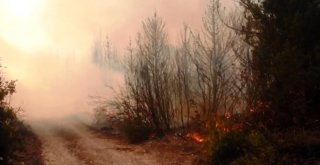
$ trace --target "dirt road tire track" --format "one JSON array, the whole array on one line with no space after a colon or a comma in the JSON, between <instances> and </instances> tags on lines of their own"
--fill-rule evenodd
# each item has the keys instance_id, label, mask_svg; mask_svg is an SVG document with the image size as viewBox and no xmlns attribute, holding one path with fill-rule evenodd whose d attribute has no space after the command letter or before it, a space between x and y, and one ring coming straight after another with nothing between
<instances>
[{"instance_id":1,"label":"dirt road tire track","mask_svg":"<svg viewBox=\"0 0 320 165\"><path fill-rule=\"evenodd\" d=\"M71 121L45 122L32 123L33 127L43 144L43 157L46 165L52 165L110 165L152 165L163 164L156 161L154 155L145 151L137 146L128 146L118 143L114 140L105 138L97 133L89 129L85 124L78 121Z\"/></svg>"}]
</instances>

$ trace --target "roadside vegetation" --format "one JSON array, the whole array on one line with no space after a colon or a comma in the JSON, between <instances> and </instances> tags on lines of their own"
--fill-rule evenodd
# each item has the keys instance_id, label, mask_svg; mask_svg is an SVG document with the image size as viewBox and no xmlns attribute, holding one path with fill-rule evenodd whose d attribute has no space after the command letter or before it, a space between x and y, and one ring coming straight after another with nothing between
<instances>
[{"instance_id":1,"label":"roadside vegetation","mask_svg":"<svg viewBox=\"0 0 320 165\"><path fill-rule=\"evenodd\" d=\"M15 91L15 81L6 81L4 75L1 71L0 76L0 164L22 164L20 163L29 164L35 164L39 165L42 164L41 157L41 145L35 134L32 133L31 129L18 119L18 114L20 110L15 108L10 105L10 97Z\"/></svg>"},{"instance_id":2,"label":"roadside vegetation","mask_svg":"<svg viewBox=\"0 0 320 165\"><path fill-rule=\"evenodd\" d=\"M107 127L117 129L132 143L142 142L152 137L161 137L173 132L185 137L198 136L193 138L202 143L203 151L202 156L197 163L210 164L314 164L319 163L320 134L319 130L320 86L320 2L316 0L305 1L297 0L280 1L274 0L239 0L234 10L226 10L221 7L219 0L211 0L208 4L203 20L202 32L195 32L189 26L184 26L180 34L180 42L176 45L169 44L164 21L156 13L144 21L135 41L128 46L128 52L121 64L125 79L124 87L113 99L102 102L98 108L98 117L114 122Z\"/></svg>"}]
</instances>

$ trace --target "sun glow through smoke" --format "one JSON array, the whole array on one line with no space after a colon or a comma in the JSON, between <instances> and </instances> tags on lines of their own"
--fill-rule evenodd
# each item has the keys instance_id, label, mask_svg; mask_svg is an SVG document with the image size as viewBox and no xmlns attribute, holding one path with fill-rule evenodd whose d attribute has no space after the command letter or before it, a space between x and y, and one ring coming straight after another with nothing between
<instances>
[{"instance_id":1,"label":"sun glow through smoke","mask_svg":"<svg viewBox=\"0 0 320 165\"><path fill-rule=\"evenodd\" d=\"M28 52L32 52L44 46L46 42L46 37L45 33L39 24L39 15L41 15L40 11L43 4L42 0L0 0L0 37L10 44L19 49Z\"/></svg>"},{"instance_id":2,"label":"sun glow through smoke","mask_svg":"<svg viewBox=\"0 0 320 165\"><path fill-rule=\"evenodd\" d=\"M4 2L2 3L5 7L7 11L7 13L17 18L22 19L20 18L26 19L32 16L36 9L40 5L39 0L4 0Z\"/></svg>"},{"instance_id":3,"label":"sun glow through smoke","mask_svg":"<svg viewBox=\"0 0 320 165\"><path fill-rule=\"evenodd\" d=\"M83 110L92 110L88 104L89 96L102 95L106 96L109 92L105 85L106 78L108 85L113 84L120 85L123 80L122 76L111 71L102 71L92 63L92 53L96 39L108 37L119 53L119 55L126 53L126 48L130 38L134 40L137 32L141 29L141 22L146 18L152 15L155 10L164 18L170 42L175 43L177 35L185 22L192 27L198 27L201 23L201 16L206 0L180 0L174 1L166 0L160 1L134 0L81 1L75 0L0 0L0 64L6 67L5 71L9 79L17 80L17 92L13 98L13 105L24 108L27 118L60 117Z\"/></svg>"}]
</instances>

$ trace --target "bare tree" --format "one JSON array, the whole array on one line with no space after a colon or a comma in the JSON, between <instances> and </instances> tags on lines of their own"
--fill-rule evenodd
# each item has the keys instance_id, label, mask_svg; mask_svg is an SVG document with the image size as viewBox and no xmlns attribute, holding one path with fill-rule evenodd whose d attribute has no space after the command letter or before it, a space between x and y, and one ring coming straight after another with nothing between
<instances>
[{"instance_id":1,"label":"bare tree","mask_svg":"<svg viewBox=\"0 0 320 165\"><path fill-rule=\"evenodd\" d=\"M202 35L195 36L195 41L194 56L193 60L196 67L198 82L198 93L201 99L200 103L202 111L203 120L214 119L218 116L226 113L227 112L233 113L234 109L236 106L238 95L236 72L235 67L236 59L233 52L234 44L237 39L237 37L232 29L226 27L219 17L219 0L212 0L203 19L204 27Z\"/></svg>"},{"instance_id":2,"label":"bare tree","mask_svg":"<svg viewBox=\"0 0 320 165\"><path fill-rule=\"evenodd\" d=\"M191 31L188 26L185 25L183 30L181 34L180 35L180 44L176 51L175 58L175 64L176 68L175 75L175 93L176 97L175 101L179 104L177 106L178 112L176 116L180 118L180 125L189 127L191 111L193 96L193 90L192 88L194 76L194 65L192 61L193 54L192 45L192 35Z\"/></svg>"},{"instance_id":3,"label":"bare tree","mask_svg":"<svg viewBox=\"0 0 320 165\"><path fill-rule=\"evenodd\" d=\"M136 48L129 49L129 57L126 63L126 75L125 84L126 94L123 94L121 98L116 101L117 108L122 110L130 118L137 118L155 130L158 134L162 134L165 131L170 130L173 122L172 104L171 79L170 73L171 65L169 61L171 57L167 40L167 35L165 31L165 25L160 17L159 18L156 13L153 17L147 19L143 24L143 29L142 33L138 33L136 44Z\"/></svg>"}]
</instances>

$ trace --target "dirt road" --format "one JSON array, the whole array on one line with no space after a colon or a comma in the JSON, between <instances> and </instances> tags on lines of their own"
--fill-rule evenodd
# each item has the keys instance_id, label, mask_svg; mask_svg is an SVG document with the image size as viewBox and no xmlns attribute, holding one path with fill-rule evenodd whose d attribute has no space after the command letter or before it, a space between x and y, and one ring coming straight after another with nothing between
<instances>
[{"instance_id":1,"label":"dirt road","mask_svg":"<svg viewBox=\"0 0 320 165\"><path fill-rule=\"evenodd\" d=\"M127 145L118 141L107 138L99 133L92 130L85 124L77 120L70 120L66 121L61 120L52 122L46 121L33 123L32 126L34 130L42 142L43 151L42 153L45 164L50 165L116 165L147 165L168 164L172 164L169 162L165 162L155 156L151 151L147 151L140 146L132 145Z\"/></svg>"}]
</instances>

